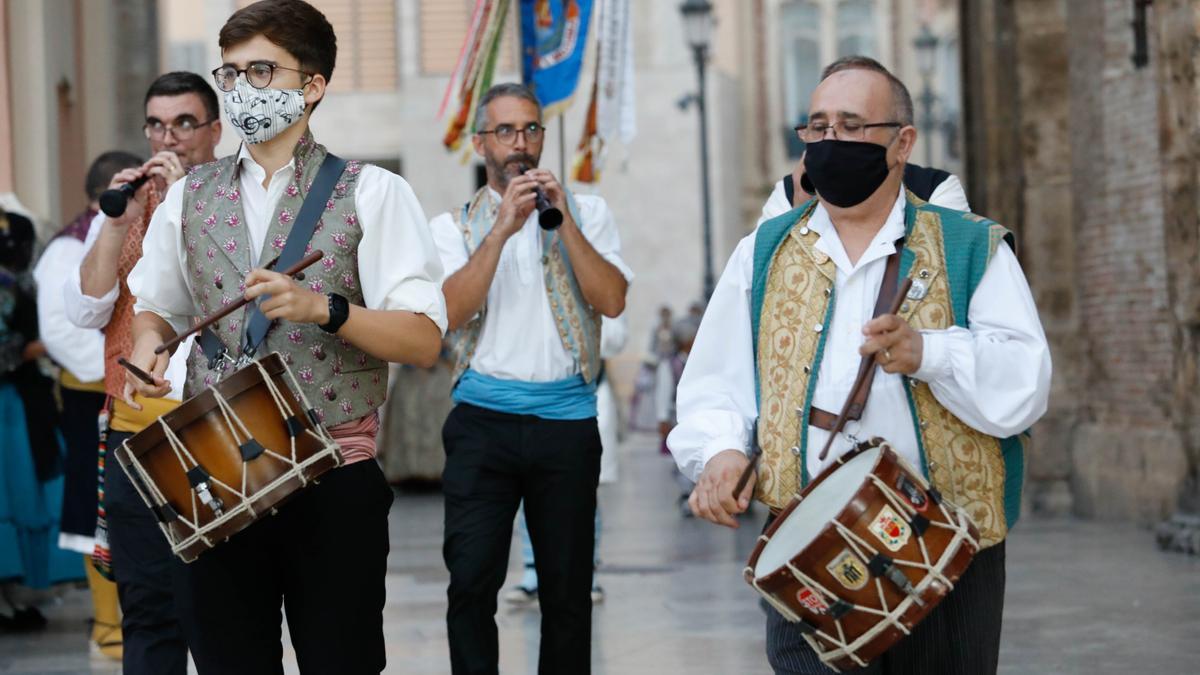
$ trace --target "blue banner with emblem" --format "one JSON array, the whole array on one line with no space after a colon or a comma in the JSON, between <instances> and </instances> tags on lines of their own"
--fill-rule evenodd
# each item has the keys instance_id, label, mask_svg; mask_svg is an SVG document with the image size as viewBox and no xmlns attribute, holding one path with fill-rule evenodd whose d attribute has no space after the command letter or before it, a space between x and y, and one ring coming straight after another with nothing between
<instances>
[{"instance_id":1,"label":"blue banner with emblem","mask_svg":"<svg viewBox=\"0 0 1200 675\"><path fill-rule=\"evenodd\" d=\"M588 29L593 5L592 0L521 0L520 7L523 82L532 87L548 116L558 113L567 106L578 85L586 47Z\"/></svg>"}]
</instances>

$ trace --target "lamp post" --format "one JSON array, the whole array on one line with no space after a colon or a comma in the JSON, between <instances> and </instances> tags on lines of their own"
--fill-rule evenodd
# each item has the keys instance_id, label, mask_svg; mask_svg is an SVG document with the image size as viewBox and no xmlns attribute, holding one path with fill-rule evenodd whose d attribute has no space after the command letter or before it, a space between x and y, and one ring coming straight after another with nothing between
<instances>
[{"instance_id":1,"label":"lamp post","mask_svg":"<svg viewBox=\"0 0 1200 675\"><path fill-rule=\"evenodd\" d=\"M711 298L715 284L712 257L711 211L709 189L709 167L707 130L705 66L712 36L714 21L712 14L712 5L706 0L686 0L680 5L685 38L692 51L698 78L698 93L694 100L698 106L700 126L701 174L701 191L703 215L703 243L704 269L703 286L705 300Z\"/></svg>"},{"instance_id":2,"label":"lamp post","mask_svg":"<svg viewBox=\"0 0 1200 675\"><path fill-rule=\"evenodd\" d=\"M927 24L922 24L920 32L914 40L914 45L916 52L918 67L923 83L921 98L923 118L921 124L922 131L926 138L925 143L926 166L933 166L933 134L935 125L934 114L934 109L936 98L932 88L932 78L936 65L937 48L939 43L938 37L934 35Z\"/></svg>"}]
</instances>

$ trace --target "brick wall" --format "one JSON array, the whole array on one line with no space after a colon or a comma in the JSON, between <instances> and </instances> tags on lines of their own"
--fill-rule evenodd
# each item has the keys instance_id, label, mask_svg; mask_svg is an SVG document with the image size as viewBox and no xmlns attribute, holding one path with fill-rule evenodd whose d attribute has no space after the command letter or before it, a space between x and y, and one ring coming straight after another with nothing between
<instances>
[{"instance_id":1,"label":"brick wall","mask_svg":"<svg viewBox=\"0 0 1200 675\"><path fill-rule=\"evenodd\" d=\"M1056 364L1050 413L1037 428L1029 463L1029 490L1035 511L1069 508L1081 515L1155 521L1172 512L1194 481L1198 460L1196 346L1200 268L1196 206L1200 189L1193 150L1200 135L1196 75L1197 11L1192 0L1163 0L1151 6L1148 35L1151 60L1143 69L1133 66L1133 3L1126 0L964 0L964 45L984 56L967 57L966 95L973 157L970 184L972 201L987 215L1016 210L1026 248L1021 257L1042 313ZM1002 106L980 107L996 85L1015 74L1015 100ZM1015 160L998 149L997 131L1013 129L1012 115L1018 117ZM997 175L1004 176L1017 197L994 195Z\"/></svg>"}]
</instances>

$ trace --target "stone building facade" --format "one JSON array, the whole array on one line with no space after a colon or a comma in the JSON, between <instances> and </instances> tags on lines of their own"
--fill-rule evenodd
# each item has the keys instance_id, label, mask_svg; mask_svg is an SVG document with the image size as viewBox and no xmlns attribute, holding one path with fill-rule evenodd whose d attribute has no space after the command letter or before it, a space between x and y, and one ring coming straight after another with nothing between
<instances>
[{"instance_id":1,"label":"stone building facade","mask_svg":"<svg viewBox=\"0 0 1200 675\"><path fill-rule=\"evenodd\" d=\"M968 192L976 210L1011 226L1020 235L1020 258L1032 285L1054 354L1055 369L1051 411L1037 427L1028 467L1027 501L1034 511L1155 522L1179 509L1196 510L1200 438L1197 342L1200 331L1200 187L1196 151L1200 146L1200 1L1175 0L963 0L962 21Z\"/></svg>"}]
</instances>

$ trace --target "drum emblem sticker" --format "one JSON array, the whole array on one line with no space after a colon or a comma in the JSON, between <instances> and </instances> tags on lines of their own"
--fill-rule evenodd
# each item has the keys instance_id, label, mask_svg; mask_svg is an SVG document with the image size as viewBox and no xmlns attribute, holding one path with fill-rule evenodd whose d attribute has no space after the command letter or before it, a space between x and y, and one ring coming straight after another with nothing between
<instances>
[{"instance_id":1,"label":"drum emblem sticker","mask_svg":"<svg viewBox=\"0 0 1200 675\"><path fill-rule=\"evenodd\" d=\"M827 612L829 607L821 595L806 587L796 593L797 601L805 608L817 614L823 614Z\"/></svg>"},{"instance_id":2,"label":"drum emblem sticker","mask_svg":"<svg viewBox=\"0 0 1200 675\"><path fill-rule=\"evenodd\" d=\"M837 581L850 590L858 590L864 587L868 580L868 572L865 564L861 559L848 549L844 549L841 553L834 558L825 568Z\"/></svg>"},{"instance_id":3,"label":"drum emblem sticker","mask_svg":"<svg viewBox=\"0 0 1200 675\"><path fill-rule=\"evenodd\" d=\"M888 549L894 552L900 550L909 540L911 533L910 526L889 506L885 505L879 511L868 528Z\"/></svg>"}]
</instances>

